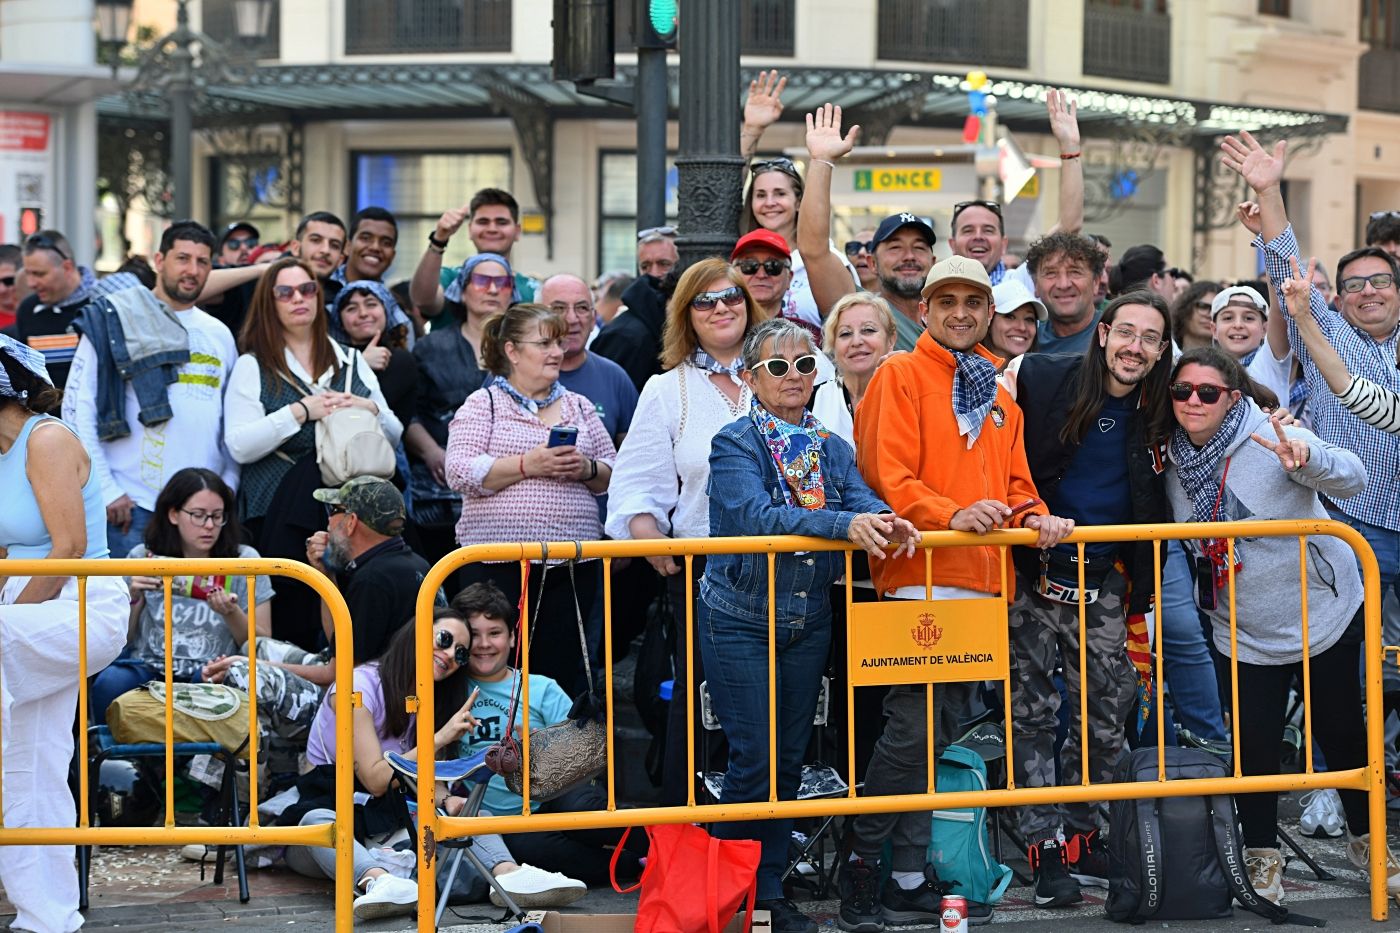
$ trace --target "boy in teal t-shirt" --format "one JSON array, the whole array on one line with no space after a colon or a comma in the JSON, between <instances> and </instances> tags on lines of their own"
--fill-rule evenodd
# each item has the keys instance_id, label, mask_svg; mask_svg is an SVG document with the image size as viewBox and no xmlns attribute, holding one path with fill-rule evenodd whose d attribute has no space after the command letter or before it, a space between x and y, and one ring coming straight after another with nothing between
<instances>
[{"instance_id":1,"label":"boy in teal t-shirt","mask_svg":"<svg viewBox=\"0 0 1400 933\"><path fill-rule=\"evenodd\" d=\"M472 711L478 722L478 728L465 734L460 743L460 757L469 757L499 742L502 738L511 703L512 689L519 680L519 672L507 665L494 681L477 676L475 645L481 640L498 639L503 632L508 643L513 640L504 621L478 616L471 621L473 636L472 676L467 688L480 690ZM573 702L555 680L547 676L532 674L529 678L529 721L531 731L565 720ZM522 797L507 788L502 777L497 775L490 780L483 802L483 810L493 815L509 815L522 813ZM525 729L523 696L513 719L518 735ZM531 800L531 811L539 809L539 801ZM499 652L502 656L509 657L508 652Z\"/></svg>"}]
</instances>

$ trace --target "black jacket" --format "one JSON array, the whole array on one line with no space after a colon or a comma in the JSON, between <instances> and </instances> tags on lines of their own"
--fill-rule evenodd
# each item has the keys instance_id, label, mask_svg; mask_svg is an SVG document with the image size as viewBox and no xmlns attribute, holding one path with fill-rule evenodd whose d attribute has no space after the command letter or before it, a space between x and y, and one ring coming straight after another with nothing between
<instances>
[{"instance_id":1,"label":"black jacket","mask_svg":"<svg viewBox=\"0 0 1400 933\"><path fill-rule=\"evenodd\" d=\"M1035 487L1043 499L1053 494L1073 458L1077 446L1062 441L1060 435L1077 392L1078 376L1084 357L1080 355L1029 354L1024 357L1016 377L1017 403L1024 412L1024 444ZM1139 524L1166 523L1172 521L1164 483L1165 448L1151 448L1144 435L1145 419L1137 418L1127 452L1133 522ZM1128 609L1129 615L1149 612L1154 591L1153 550L1151 541L1123 545L1122 553L1132 591ZM1016 564L1024 573L1039 574L1038 556L1033 548L1017 548Z\"/></svg>"},{"instance_id":2,"label":"black jacket","mask_svg":"<svg viewBox=\"0 0 1400 933\"><path fill-rule=\"evenodd\" d=\"M591 351L615 362L625 370L639 393L651 376L661 373L660 356L668 295L656 285L656 278L644 275L638 277L623 293L622 300L627 310L613 318L599 333L590 347Z\"/></svg>"}]
</instances>

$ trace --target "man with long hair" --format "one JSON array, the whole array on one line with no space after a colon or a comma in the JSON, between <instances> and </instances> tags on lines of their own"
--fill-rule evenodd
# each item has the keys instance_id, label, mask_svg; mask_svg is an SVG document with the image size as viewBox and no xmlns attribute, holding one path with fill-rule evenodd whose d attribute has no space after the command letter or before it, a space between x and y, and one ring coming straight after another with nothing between
<instances>
[{"instance_id":1,"label":"man with long hair","mask_svg":"<svg viewBox=\"0 0 1400 933\"><path fill-rule=\"evenodd\" d=\"M1106 307L1089 347L1080 355L1027 354L1016 369L1016 397L1024 415L1024 445L1034 484L1050 511L1086 526L1170 521L1163 483L1165 445L1172 417L1166 388L1172 363L1168 307L1160 295L1141 289L1116 298ZM1069 697L1069 732L1060 761L1060 784L1079 784L1082 741L1088 740L1091 782L1108 781L1125 743L1125 724L1136 693L1136 676L1126 648L1126 619L1149 611L1154 591L1153 549L1150 542L1085 544L1081 563L1077 545L1016 549L1016 598L1010 610L1010 634L1018 687L1011 695L1017 786L1032 787L1056 784L1055 738L1061 697L1052 679L1057 662L1062 663ZM1107 886L1107 851L1098 829L1106 814L1098 804L1031 805L1020 809L1020 828L1029 843L1038 906L1068 905L1081 901L1080 883ZM1080 670L1079 600L1085 602L1085 671ZM1081 734L1079 694L1085 682L1092 698Z\"/></svg>"}]
</instances>

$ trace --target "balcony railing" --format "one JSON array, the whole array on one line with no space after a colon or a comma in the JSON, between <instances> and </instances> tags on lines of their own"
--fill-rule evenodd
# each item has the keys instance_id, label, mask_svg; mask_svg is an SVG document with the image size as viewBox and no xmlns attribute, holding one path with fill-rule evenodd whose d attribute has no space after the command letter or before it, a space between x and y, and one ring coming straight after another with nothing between
<instances>
[{"instance_id":1,"label":"balcony railing","mask_svg":"<svg viewBox=\"0 0 1400 933\"><path fill-rule=\"evenodd\" d=\"M741 53L746 55L793 56L795 48L795 0L744 0L740 5ZM633 33L637 0L614 0L614 25L615 47L618 52L629 52L635 50L635 39Z\"/></svg>"},{"instance_id":2,"label":"balcony railing","mask_svg":"<svg viewBox=\"0 0 1400 933\"><path fill-rule=\"evenodd\" d=\"M454 52L510 51L512 0L346 0L345 54L404 54Z\"/></svg>"},{"instance_id":3,"label":"balcony railing","mask_svg":"<svg viewBox=\"0 0 1400 933\"><path fill-rule=\"evenodd\" d=\"M1171 76L1171 17L1166 13L1128 8L1108 7L1090 3L1084 9L1083 61L1082 70L1087 75L1156 83L1169 83Z\"/></svg>"},{"instance_id":4,"label":"balcony railing","mask_svg":"<svg viewBox=\"0 0 1400 933\"><path fill-rule=\"evenodd\" d=\"M275 59L280 57L280 4L274 2L267 32L263 38L252 42L240 39L236 21L234 0L202 0L202 31L212 38L232 49L237 48L248 51L255 59Z\"/></svg>"},{"instance_id":5,"label":"balcony railing","mask_svg":"<svg viewBox=\"0 0 1400 933\"><path fill-rule=\"evenodd\" d=\"M1027 67L1027 46L1028 0L878 0L878 55L880 59L928 62L946 62L1017 68Z\"/></svg>"},{"instance_id":6,"label":"balcony railing","mask_svg":"<svg viewBox=\"0 0 1400 933\"><path fill-rule=\"evenodd\" d=\"M1358 108L1400 113L1400 50L1380 47L1373 47L1361 56L1358 77Z\"/></svg>"}]
</instances>

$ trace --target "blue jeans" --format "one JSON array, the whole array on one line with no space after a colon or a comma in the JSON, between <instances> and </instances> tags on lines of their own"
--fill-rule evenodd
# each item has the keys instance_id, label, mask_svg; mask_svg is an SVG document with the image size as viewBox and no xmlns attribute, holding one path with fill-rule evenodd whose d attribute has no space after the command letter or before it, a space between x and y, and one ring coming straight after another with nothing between
<instances>
[{"instance_id":1,"label":"blue jeans","mask_svg":"<svg viewBox=\"0 0 1400 933\"><path fill-rule=\"evenodd\" d=\"M1214 665L1196 607L1188 558L1181 542L1166 542L1167 558L1162 578L1162 644L1160 648L1177 723L1199 737L1219 742L1229 741L1225 730ZM1150 729L1155 738L1155 720L1143 729Z\"/></svg>"},{"instance_id":2,"label":"blue jeans","mask_svg":"<svg viewBox=\"0 0 1400 933\"><path fill-rule=\"evenodd\" d=\"M1381 592L1376 596L1384 601L1386 589L1392 590L1400 598L1400 532L1365 523L1329 506L1327 510L1331 518L1349 525L1360 533L1372 547L1378 562ZM1400 645L1400 619L1392 614L1382 612L1383 645ZM1400 690L1400 673L1392 663L1387 663L1383 666L1384 688L1387 692ZM1364 605L1358 609L1358 614L1364 614Z\"/></svg>"},{"instance_id":3,"label":"blue jeans","mask_svg":"<svg viewBox=\"0 0 1400 933\"><path fill-rule=\"evenodd\" d=\"M100 725L105 724L107 707L119 696L152 680L163 680L164 673L143 661L128 656L124 651L122 656L96 675L89 689L89 699L92 710L93 724Z\"/></svg>"},{"instance_id":4,"label":"blue jeans","mask_svg":"<svg viewBox=\"0 0 1400 933\"><path fill-rule=\"evenodd\" d=\"M741 620L700 600L698 622L700 646L711 702L729 743L730 753L720 798L721 803L763 802L769 800L768 625ZM830 613L799 626L778 625L775 640L775 694L777 702L777 799L796 799L831 639ZM791 836L792 820L717 823L712 827L715 838L760 840L762 851L757 876L758 900L783 898L780 878L786 863Z\"/></svg>"},{"instance_id":5,"label":"blue jeans","mask_svg":"<svg viewBox=\"0 0 1400 933\"><path fill-rule=\"evenodd\" d=\"M129 529L124 533L116 526L109 523L107 527L107 540L110 556L115 559L125 559L133 548L144 541L144 532L152 517L152 512L133 504Z\"/></svg>"}]
</instances>

